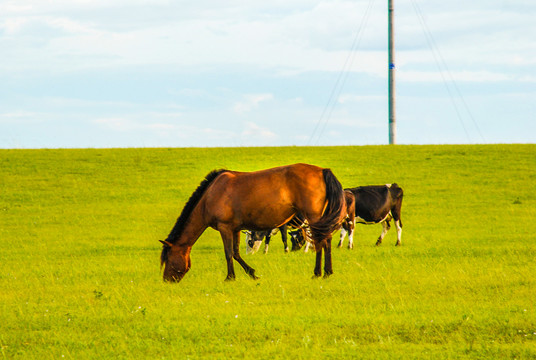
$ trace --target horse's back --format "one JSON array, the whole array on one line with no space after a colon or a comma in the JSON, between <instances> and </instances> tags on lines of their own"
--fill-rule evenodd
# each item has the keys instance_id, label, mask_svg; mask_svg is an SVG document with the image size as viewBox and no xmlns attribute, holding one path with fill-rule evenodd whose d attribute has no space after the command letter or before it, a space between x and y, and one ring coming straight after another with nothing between
<instances>
[{"instance_id":1,"label":"horse's back","mask_svg":"<svg viewBox=\"0 0 536 360\"><path fill-rule=\"evenodd\" d=\"M325 185L323 181L322 168L313 165L303 164L295 164L257 171L249 172L226 171L219 176L207 191L205 206L213 222L233 222L244 228L256 230L269 229L280 226L288 221L296 214L298 210L310 212L322 212L325 200Z\"/></svg>"},{"instance_id":2,"label":"horse's back","mask_svg":"<svg viewBox=\"0 0 536 360\"><path fill-rule=\"evenodd\" d=\"M292 194L298 194L302 192L304 187L309 190L319 188L323 191L323 183L322 168L314 165L299 163L297 164L282 166L263 170L248 172L228 171L222 175L220 180L222 185L236 193L237 196L244 197L255 194L267 196L268 201L270 196L284 195L292 197Z\"/></svg>"}]
</instances>

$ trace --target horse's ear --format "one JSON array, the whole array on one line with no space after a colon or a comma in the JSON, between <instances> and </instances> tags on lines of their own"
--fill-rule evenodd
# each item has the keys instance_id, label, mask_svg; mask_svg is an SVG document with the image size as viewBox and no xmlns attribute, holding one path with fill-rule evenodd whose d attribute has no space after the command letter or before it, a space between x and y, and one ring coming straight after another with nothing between
<instances>
[{"instance_id":1,"label":"horse's ear","mask_svg":"<svg viewBox=\"0 0 536 360\"><path fill-rule=\"evenodd\" d=\"M159 241L166 247L171 247L172 245L172 244L166 241L162 240Z\"/></svg>"}]
</instances>

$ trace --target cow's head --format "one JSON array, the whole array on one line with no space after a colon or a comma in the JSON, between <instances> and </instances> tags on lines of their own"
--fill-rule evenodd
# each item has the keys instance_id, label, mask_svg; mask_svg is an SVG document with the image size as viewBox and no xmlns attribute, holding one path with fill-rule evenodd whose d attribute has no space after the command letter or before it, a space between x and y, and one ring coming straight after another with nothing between
<instances>
[{"instance_id":1,"label":"cow's head","mask_svg":"<svg viewBox=\"0 0 536 360\"><path fill-rule=\"evenodd\" d=\"M252 231L246 230L248 231L244 231L246 244L246 254L253 254L257 252L264 238L265 234L262 234L265 232Z\"/></svg>"},{"instance_id":2,"label":"cow's head","mask_svg":"<svg viewBox=\"0 0 536 360\"><path fill-rule=\"evenodd\" d=\"M293 230L288 232L292 245L292 251L296 251L301 249L304 245L306 240L305 241L304 230L302 229L296 229L298 230Z\"/></svg>"}]
</instances>

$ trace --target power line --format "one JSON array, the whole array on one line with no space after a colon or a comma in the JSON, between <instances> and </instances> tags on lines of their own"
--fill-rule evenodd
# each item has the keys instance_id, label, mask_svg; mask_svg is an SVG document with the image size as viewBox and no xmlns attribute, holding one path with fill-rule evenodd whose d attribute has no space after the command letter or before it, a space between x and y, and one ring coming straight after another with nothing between
<instances>
[{"instance_id":1,"label":"power line","mask_svg":"<svg viewBox=\"0 0 536 360\"><path fill-rule=\"evenodd\" d=\"M355 60L357 51L363 38L364 30L370 18L371 10L375 0L369 0L368 4L352 44L350 51L340 72L326 104L318 121L317 122L309 139L307 145L310 145L315 137L321 123L322 126L316 138L315 145L319 145L318 144L337 104L337 100L348 78L350 71Z\"/></svg>"},{"instance_id":2,"label":"power line","mask_svg":"<svg viewBox=\"0 0 536 360\"><path fill-rule=\"evenodd\" d=\"M427 25L426 21L419 6L415 0L412 0L412 4L423 30L427 42L430 48L446 89L462 127L469 141L471 140L469 134L450 88L449 87L441 66L443 66L448 75L453 86L465 109L482 140L485 142L485 139L481 132L479 127L469 108L450 71L448 66L441 53L432 33Z\"/></svg>"}]
</instances>

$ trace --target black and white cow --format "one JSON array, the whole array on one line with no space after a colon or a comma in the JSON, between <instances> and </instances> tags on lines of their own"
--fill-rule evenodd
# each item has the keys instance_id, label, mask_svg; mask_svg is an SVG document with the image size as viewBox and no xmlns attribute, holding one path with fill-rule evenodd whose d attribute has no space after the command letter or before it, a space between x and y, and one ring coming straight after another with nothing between
<instances>
[{"instance_id":1,"label":"black and white cow","mask_svg":"<svg viewBox=\"0 0 536 360\"><path fill-rule=\"evenodd\" d=\"M304 252L308 252L313 246L312 235L309 226L303 226L305 227L298 228L294 230L289 231L289 235L290 235L293 246L293 250L295 245L297 251L303 247L304 247Z\"/></svg>"},{"instance_id":2,"label":"black and white cow","mask_svg":"<svg viewBox=\"0 0 536 360\"><path fill-rule=\"evenodd\" d=\"M289 225L286 224L280 227L271 230L263 231L245 231L246 237L246 254L252 254L258 251L263 240L265 241L265 246L264 251L265 255L268 251L270 241L272 236L274 236L279 231L281 234L282 240L284 247L284 252L289 252L289 248L287 242L287 230ZM298 249L302 246L298 246L293 237L291 237L292 251L300 250Z\"/></svg>"},{"instance_id":3,"label":"black and white cow","mask_svg":"<svg viewBox=\"0 0 536 360\"><path fill-rule=\"evenodd\" d=\"M397 239L396 246L401 245L402 224L401 219L401 210L403 195L403 189L396 184L365 186L347 189L353 193L355 200L355 222L362 224L373 224L382 223L383 230L375 245L380 245L383 239L390 228L390 220L394 220L397 231ZM348 228L344 223L340 235L340 241L337 247L342 247L345 235L348 233L349 241L348 248L353 249L353 229Z\"/></svg>"}]
</instances>

